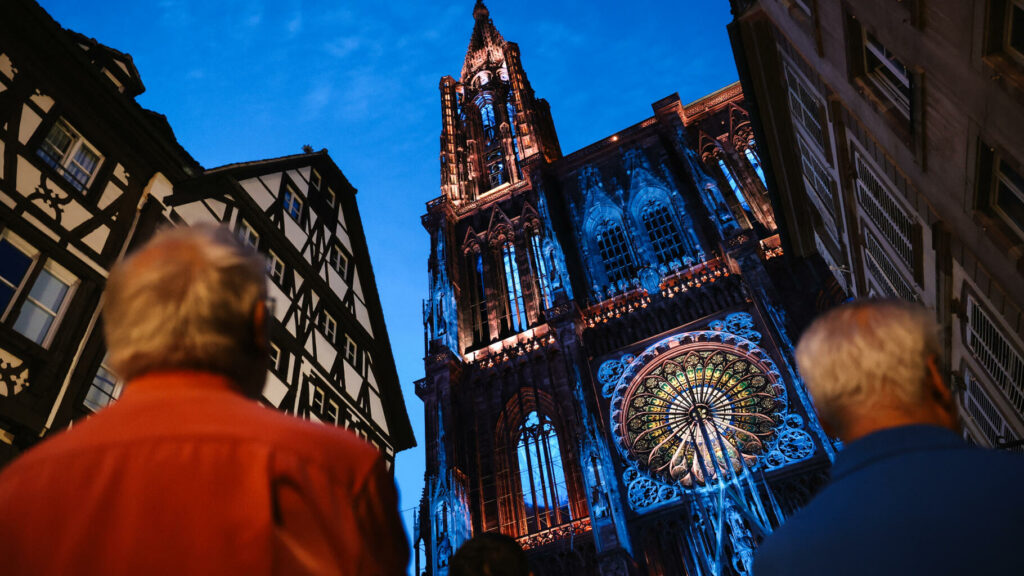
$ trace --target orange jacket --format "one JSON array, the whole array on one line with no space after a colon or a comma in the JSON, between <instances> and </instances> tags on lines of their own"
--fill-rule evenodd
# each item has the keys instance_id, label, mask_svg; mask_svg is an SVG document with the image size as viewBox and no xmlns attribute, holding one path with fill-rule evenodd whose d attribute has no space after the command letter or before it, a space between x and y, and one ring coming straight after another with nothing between
<instances>
[{"instance_id":1,"label":"orange jacket","mask_svg":"<svg viewBox=\"0 0 1024 576\"><path fill-rule=\"evenodd\" d=\"M208 373L184 372L147 375L128 384L122 400L27 452L0 473L0 572L6 575L135 575L404 574L410 554L398 512L395 486L379 452L347 431L291 417L244 398L227 379Z\"/></svg>"}]
</instances>

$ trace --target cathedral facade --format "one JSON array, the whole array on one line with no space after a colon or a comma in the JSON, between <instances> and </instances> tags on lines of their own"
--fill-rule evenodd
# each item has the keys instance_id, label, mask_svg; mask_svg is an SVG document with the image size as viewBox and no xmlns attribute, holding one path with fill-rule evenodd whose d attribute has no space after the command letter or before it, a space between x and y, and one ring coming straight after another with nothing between
<instances>
[{"instance_id":1,"label":"cathedral facade","mask_svg":"<svg viewBox=\"0 0 1024 576\"><path fill-rule=\"evenodd\" d=\"M442 77L441 195L428 203L422 221L430 236L430 297L423 303L426 338L425 376L415 387L425 406L427 472L415 533L417 574L445 575L453 551L475 534L497 531L515 538L530 554L534 574L749 574L756 543L803 503L821 480L836 450L818 423L792 361L793 346L778 284L783 256L765 173L744 97L736 83L685 106L675 94L652 104L654 115L571 154L562 155L549 105L533 93L516 44L503 39L482 2L476 2L470 45L459 78Z\"/></svg>"}]
</instances>

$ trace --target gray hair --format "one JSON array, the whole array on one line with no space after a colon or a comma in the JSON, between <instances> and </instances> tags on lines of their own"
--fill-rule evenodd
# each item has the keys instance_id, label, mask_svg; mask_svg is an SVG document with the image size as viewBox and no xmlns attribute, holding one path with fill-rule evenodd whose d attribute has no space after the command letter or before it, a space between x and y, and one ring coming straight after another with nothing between
<instances>
[{"instance_id":1,"label":"gray hair","mask_svg":"<svg viewBox=\"0 0 1024 576\"><path fill-rule=\"evenodd\" d=\"M823 420L835 426L842 426L851 410L884 406L894 408L908 408L923 400L927 393L928 357L941 355L938 327L927 310L921 306L898 300L860 300L831 310L814 321L801 338L796 350L796 359L800 373Z\"/></svg>"},{"instance_id":2,"label":"gray hair","mask_svg":"<svg viewBox=\"0 0 1024 576\"><path fill-rule=\"evenodd\" d=\"M204 370L223 374L246 386L258 385L247 381L257 376L254 367L265 366L266 354L258 348L253 315L259 302L266 298L263 260L251 249L244 245L225 226L201 225L194 227L168 228L157 233L148 243L115 266L109 276L103 299L104 330L112 369L127 381L151 372L173 370Z\"/></svg>"}]
</instances>

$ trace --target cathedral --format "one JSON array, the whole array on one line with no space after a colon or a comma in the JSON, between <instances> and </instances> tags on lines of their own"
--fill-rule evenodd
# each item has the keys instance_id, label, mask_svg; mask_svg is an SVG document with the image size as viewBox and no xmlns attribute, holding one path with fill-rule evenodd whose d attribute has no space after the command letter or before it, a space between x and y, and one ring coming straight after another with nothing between
<instances>
[{"instance_id":1,"label":"cathedral","mask_svg":"<svg viewBox=\"0 0 1024 576\"><path fill-rule=\"evenodd\" d=\"M652 104L653 115L570 154L561 152L549 104L534 94L516 44L503 38L480 0L473 9L474 26L460 76L441 78L440 196L428 202L422 222L429 234L429 298L424 302L425 376L415 386L425 408L426 481L414 531L416 574L445 575L451 555L471 536L489 531L510 535L528 552L535 575L602 574L749 575L756 544L798 508L821 483L837 448L821 429L793 363L792 313L782 298L794 298L769 189L747 100L737 82L687 105L674 94Z\"/></svg>"}]
</instances>

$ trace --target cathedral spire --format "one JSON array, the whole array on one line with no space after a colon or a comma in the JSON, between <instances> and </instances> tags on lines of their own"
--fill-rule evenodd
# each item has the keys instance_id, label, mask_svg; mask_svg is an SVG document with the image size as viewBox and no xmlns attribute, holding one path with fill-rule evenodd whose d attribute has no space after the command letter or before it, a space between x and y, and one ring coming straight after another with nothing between
<instances>
[{"instance_id":1,"label":"cathedral spire","mask_svg":"<svg viewBox=\"0 0 1024 576\"><path fill-rule=\"evenodd\" d=\"M468 75L473 72L475 68L492 60L499 62L502 58L502 52L505 42L490 18L489 10L481 0L477 0L473 12L475 22L467 52L461 80L466 81Z\"/></svg>"},{"instance_id":2,"label":"cathedral spire","mask_svg":"<svg viewBox=\"0 0 1024 576\"><path fill-rule=\"evenodd\" d=\"M489 11L485 5L482 0L477 0L474 9L473 13L474 19L478 21L482 19L489 19Z\"/></svg>"}]
</instances>

